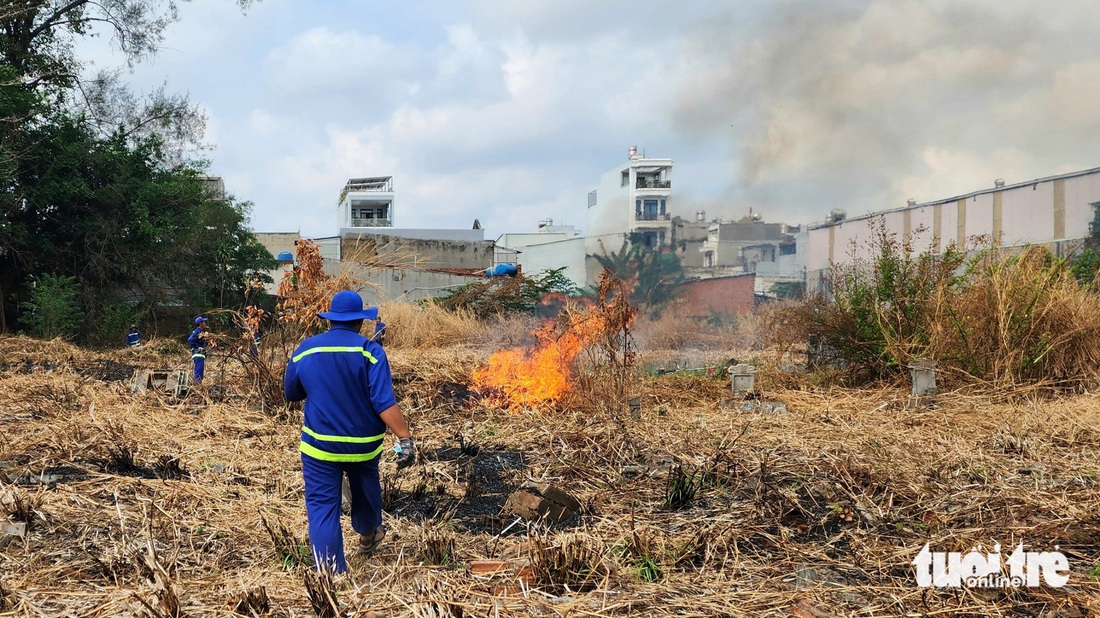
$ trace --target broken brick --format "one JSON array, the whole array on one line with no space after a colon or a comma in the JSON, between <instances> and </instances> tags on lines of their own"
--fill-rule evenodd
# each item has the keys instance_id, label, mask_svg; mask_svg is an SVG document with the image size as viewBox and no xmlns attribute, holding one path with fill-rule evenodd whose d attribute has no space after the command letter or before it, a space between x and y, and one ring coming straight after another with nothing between
<instances>
[{"instance_id":1,"label":"broken brick","mask_svg":"<svg viewBox=\"0 0 1100 618\"><path fill-rule=\"evenodd\" d=\"M504 506L504 511L529 520L537 519L540 515L540 509L544 500L542 497L522 490L519 490L512 493L508 498Z\"/></svg>"}]
</instances>

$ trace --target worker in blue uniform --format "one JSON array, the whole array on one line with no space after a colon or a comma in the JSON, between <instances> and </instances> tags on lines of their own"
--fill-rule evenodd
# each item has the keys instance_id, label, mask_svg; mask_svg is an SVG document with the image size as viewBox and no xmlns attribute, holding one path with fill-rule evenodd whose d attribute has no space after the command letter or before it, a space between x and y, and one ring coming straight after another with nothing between
<instances>
[{"instance_id":1,"label":"worker in blue uniform","mask_svg":"<svg viewBox=\"0 0 1100 618\"><path fill-rule=\"evenodd\" d=\"M383 322L382 322L380 317L376 315L374 319L374 331L373 340L380 345L384 346L384 343L387 331L386 332L387 325Z\"/></svg>"},{"instance_id":2,"label":"worker in blue uniform","mask_svg":"<svg viewBox=\"0 0 1100 618\"><path fill-rule=\"evenodd\" d=\"M130 328L127 334L127 347L132 348L138 347L140 344L140 333L136 324L131 324Z\"/></svg>"},{"instance_id":3,"label":"worker in blue uniform","mask_svg":"<svg viewBox=\"0 0 1100 618\"><path fill-rule=\"evenodd\" d=\"M193 375L193 384L201 384L203 379L205 366L206 338L206 326L207 318L198 315L194 321L196 327L188 338L187 341L190 346L194 368Z\"/></svg>"},{"instance_id":4,"label":"worker in blue uniform","mask_svg":"<svg viewBox=\"0 0 1100 618\"><path fill-rule=\"evenodd\" d=\"M284 380L284 390L287 401L306 401L300 446L310 541L316 564L341 573L347 569L340 522L343 476L347 475L351 491L351 526L359 535L359 549L369 554L384 540L386 529L382 522L382 499L379 475L379 461L386 429L390 429L399 439L397 463L399 470L415 462L415 447L410 431L396 402L389 363L383 348L360 333L364 321L373 321L377 308L364 309L359 293L345 290L334 295L330 311L317 314L332 323L329 331L306 339L298 346L287 365Z\"/></svg>"}]
</instances>

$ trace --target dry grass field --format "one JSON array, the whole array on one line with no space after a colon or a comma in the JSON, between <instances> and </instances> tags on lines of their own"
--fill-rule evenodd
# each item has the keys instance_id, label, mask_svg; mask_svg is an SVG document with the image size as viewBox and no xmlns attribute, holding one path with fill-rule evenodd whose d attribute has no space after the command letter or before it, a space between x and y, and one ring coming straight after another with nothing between
<instances>
[{"instance_id":1,"label":"dry grass field","mask_svg":"<svg viewBox=\"0 0 1100 618\"><path fill-rule=\"evenodd\" d=\"M65 344L14 337L0 339L0 523L26 524L26 534L0 536L0 616L40 617L177 616L797 616L1092 616L1100 612L1100 405L1096 394L950 388L925 407L909 411L907 384L860 389L825 386L813 376L779 371L762 353L757 397L786 404L786 413L744 410L723 374L635 372L629 387L641 406L636 416L614 405L595 405L602 391L583 379L549 409L508 410L480 396L470 378L498 348L525 343L526 326L474 327L470 317L416 334L407 308L392 307L392 358L397 394L419 440L420 464L397 473L389 451L382 456L389 539L375 556L351 556L349 576L334 580L314 573L309 565L298 443L300 412L260 404L251 382L231 360L213 353L206 385L179 400L159 392L131 393L132 375L143 369L187 369L188 356L172 342L155 342L139 350L96 353ZM1068 585L998 589L918 588L911 563L925 544L944 553L1002 544L1006 556L1021 541L1029 551L1062 551L1070 563ZM549 482L578 498L580 512L559 522L523 521L501 511L509 494L527 480ZM656 325L639 362L704 366L751 353L729 351L726 331L688 352L655 349L671 327Z\"/></svg>"}]
</instances>

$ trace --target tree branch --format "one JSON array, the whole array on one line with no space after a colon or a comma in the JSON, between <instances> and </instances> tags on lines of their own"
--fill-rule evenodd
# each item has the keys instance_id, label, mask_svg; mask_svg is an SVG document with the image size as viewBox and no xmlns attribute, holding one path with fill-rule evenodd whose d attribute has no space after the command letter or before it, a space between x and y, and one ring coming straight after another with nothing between
<instances>
[{"instance_id":1,"label":"tree branch","mask_svg":"<svg viewBox=\"0 0 1100 618\"><path fill-rule=\"evenodd\" d=\"M91 0L73 0L66 5L58 9L38 26L31 30L28 36L28 41L35 38L59 19L69 12L84 4L86 4Z\"/></svg>"}]
</instances>

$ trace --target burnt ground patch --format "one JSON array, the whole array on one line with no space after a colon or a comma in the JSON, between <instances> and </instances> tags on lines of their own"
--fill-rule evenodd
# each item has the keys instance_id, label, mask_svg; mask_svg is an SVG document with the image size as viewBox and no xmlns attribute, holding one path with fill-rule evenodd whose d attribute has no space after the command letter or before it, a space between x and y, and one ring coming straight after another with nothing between
<instances>
[{"instance_id":1,"label":"burnt ground patch","mask_svg":"<svg viewBox=\"0 0 1100 618\"><path fill-rule=\"evenodd\" d=\"M52 486L59 483L83 481L89 477L88 471L82 468L70 465L56 465L34 470L25 469L7 472L7 480L13 483L21 485L43 485Z\"/></svg>"},{"instance_id":2,"label":"burnt ground patch","mask_svg":"<svg viewBox=\"0 0 1100 618\"><path fill-rule=\"evenodd\" d=\"M179 457L165 454L160 455L148 461L138 460L132 445L125 443L116 443L106 446L105 456L91 459L90 462L98 466L105 472L116 475L147 479L176 480L185 480L191 478L190 472L183 467Z\"/></svg>"},{"instance_id":3,"label":"burnt ground patch","mask_svg":"<svg viewBox=\"0 0 1100 618\"><path fill-rule=\"evenodd\" d=\"M107 359L95 362L91 365L80 370L81 375L105 382L122 382L131 380L136 370L134 366Z\"/></svg>"},{"instance_id":4,"label":"burnt ground patch","mask_svg":"<svg viewBox=\"0 0 1100 618\"><path fill-rule=\"evenodd\" d=\"M383 508L389 512L417 520L450 521L460 530L472 533L498 533L512 521L512 517L501 517L501 510L508 497L518 486L518 481L528 464L524 453L518 450L502 448L487 448L459 440L455 445L446 446L424 453L425 461L454 464L448 469L454 473L454 479L428 472L421 466L393 475L383 474ZM400 482L402 474L414 474L410 482Z\"/></svg>"},{"instance_id":5,"label":"burnt ground patch","mask_svg":"<svg viewBox=\"0 0 1100 618\"><path fill-rule=\"evenodd\" d=\"M7 362L0 362L0 372L10 372L18 374L28 374L38 372L45 372L52 371L60 367L61 365L49 362L37 363L27 360Z\"/></svg>"}]
</instances>

